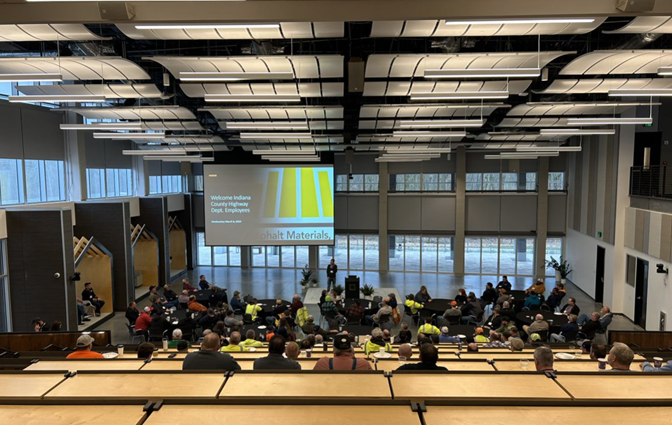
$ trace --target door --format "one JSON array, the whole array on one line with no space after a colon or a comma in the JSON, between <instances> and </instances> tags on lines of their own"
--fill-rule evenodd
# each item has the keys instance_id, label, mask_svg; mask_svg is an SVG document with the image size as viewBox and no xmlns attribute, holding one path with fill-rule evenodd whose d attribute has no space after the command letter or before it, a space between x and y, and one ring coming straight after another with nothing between
<instances>
[{"instance_id":1,"label":"door","mask_svg":"<svg viewBox=\"0 0 672 425\"><path fill-rule=\"evenodd\" d=\"M643 328L646 328L646 316L648 281L649 265L648 261L637 258L636 276L635 297L635 305L634 322Z\"/></svg>"},{"instance_id":2,"label":"door","mask_svg":"<svg viewBox=\"0 0 672 425\"><path fill-rule=\"evenodd\" d=\"M598 246L597 249L596 272L595 293L595 299L596 303L603 303L604 291L604 278L605 256L605 251L606 251L604 247Z\"/></svg>"}]
</instances>

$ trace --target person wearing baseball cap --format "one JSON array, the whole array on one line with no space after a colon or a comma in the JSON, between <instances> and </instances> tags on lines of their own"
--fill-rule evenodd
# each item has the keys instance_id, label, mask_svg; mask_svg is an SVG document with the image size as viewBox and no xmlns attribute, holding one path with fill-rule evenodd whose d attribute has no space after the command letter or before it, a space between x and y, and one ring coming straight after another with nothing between
<instances>
[{"instance_id":1,"label":"person wearing baseball cap","mask_svg":"<svg viewBox=\"0 0 672 425\"><path fill-rule=\"evenodd\" d=\"M334 335L333 342L333 358L324 357L317 361L313 370L372 370L370 363L364 359L359 359L355 357L350 337L347 333Z\"/></svg>"},{"instance_id":2,"label":"person wearing baseball cap","mask_svg":"<svg viewBox=\"0 0 672 425\"><path fill-rule=\"evenodd\" d=\"M91 352L94 340L90 335L86 334L81 336L77 339L76 346L76 350L67 356L66 359L104 359L103 355L97 352L92 351Z\"/></svg>"}]
</instances>

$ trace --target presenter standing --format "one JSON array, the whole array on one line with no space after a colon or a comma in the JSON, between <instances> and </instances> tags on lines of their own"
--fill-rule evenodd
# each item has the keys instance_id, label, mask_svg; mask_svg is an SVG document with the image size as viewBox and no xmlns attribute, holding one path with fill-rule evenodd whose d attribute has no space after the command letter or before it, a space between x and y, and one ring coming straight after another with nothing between
<instances>
[{"instance_id":1,"label":"presenter standing","mask_svg":"<svg viewBox=\"0 0 672 425\"><path fill-rule=\"evenodd\" d=\"M327 284L328 282L327 292L331 291L331 287L332 283L335 287L336 285L336 276L338 269L337 265L336 265L334 260L333 257L330 261L329 265L327 267Z\"/></svg>"}]
</instances>

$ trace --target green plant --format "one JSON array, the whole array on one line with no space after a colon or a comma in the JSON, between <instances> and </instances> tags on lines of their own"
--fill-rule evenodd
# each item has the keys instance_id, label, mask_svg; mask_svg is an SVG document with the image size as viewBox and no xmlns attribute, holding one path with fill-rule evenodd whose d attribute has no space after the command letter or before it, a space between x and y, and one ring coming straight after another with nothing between
<instances>
[{"instance_id":1,"label":"green plant","mask_svg":"<svg viewBox=\"0 0 672 425\"><path fill-rule=\"evenodd\" d=\"M360 292L365 296L369 296L373 295L374 291L374 290L373 286L366 284L365 284L360 288Z\"/></svg>"},{"instance_id":2,"label":"green plant","mask_svg":"<svg viewBox=\"0 0 672 425\"><path fill-rule=\"evenodd\" d=\"M320 281L316 278L314 276L311 280L311 283L315 286L317 286L319 282Z\"/></svg>"},{"instance_id":3,"label":"green plant","mask_svg":"<svg viewBox=\"0 0 672 425\"><path fill-rule=\"evenodd\" d=\"M342 285L335 285L333 289L334 293L338 296L340 296L344 291L344 286Z\"/></svg>"},{"instance_id":4,"label":"green plant","mask_svg":"<svg viewBox=\"0 0 672 425\"><path fill-rule=\"evenodd\" d=\"M552 268L560 273L562 279L566 279L573 271L568 261L564 260L562 256L559 257L559 261L555 259L555 258L551 256L551 261L545 261L546 266Z\"/></svg>"},{"instance_id":5,"label":"green plant","mask_svg":"<svg viewBox=\"0 0 672 425\"><path fill-rule=\"evenodd\" d=\"M547 268L551 268L557 271L558 271L559 265L558 261L556 260L551 256L551 260L549 261L545 260L545 265Z\"/></svg>"},{"instance_id":6,"label":"green plant","mask_svg":"<svg viewBox=\"0 0 672 425\"><path fill-rule=\"evenodd\" d=\"M302 277L302 278L300 282L301 285L305 287L306 286L310 283L312 275L313 275L313 271L309 269L307 263L301 271Z\"/></svg>"}]
</instances>

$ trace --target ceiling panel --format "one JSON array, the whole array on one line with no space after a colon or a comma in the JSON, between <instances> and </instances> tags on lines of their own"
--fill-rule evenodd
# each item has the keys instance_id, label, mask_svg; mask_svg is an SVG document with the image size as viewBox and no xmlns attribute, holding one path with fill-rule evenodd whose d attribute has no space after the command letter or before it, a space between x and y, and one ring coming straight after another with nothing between
<instances>
[{"instance_id":1,"label":"ceiling panel","mask_svg":"<svg viewBox=\"0 0 672 425\"><path fill-rule=\"evenodd\" d=\"M207 94L255 95L298 95L302 97L343 97L344 84L340 82L330 82L326 83L316 82L314 83L238 83L228 84L224 83L218 84L212 84L208 83L202 84L181 84L180 87L187 96L194 98L203 98Z\"/></svg>"},{"instance_id":2,"label":"ceiling panel","mask_svg":"<svg viewBox=\"0 0 672 425\"><path fill-rule=\"evenodd\" d=\"M146 107L128 107L106 108L70 108L69 110L90 119L109 119L132 120L196 120L195 115L188 109L184 107L174 106L148 106Z\"/></svg>"},{"instance_id":3,"label":"ceiling panel","mask_svg":"<svg viewBox=\"0 0 672 425\"><path fill-rule=\"evenodd\" d=\"M483 104L467 104L445 105L440 104L424 105L363 105L360 109L360 119L374 118L435 118L458 117L484 116L488 116L498 108L510 108L510 105L499 103L485 103Z\"/></svg>"},{"instance_id":4,"label":"ceiling panel","mask_svg":"<svg viewBox=\"0 0 672 425\"><path fill-rule=\"evenodd\" d=\"M551 102L543 102L541 103L530 103L517 105L507 112L507 116L537 116L541 115L556 116L595 115L615 115L620 114L633 107L640 106L650 106L650 103L624 102L595 102L573 103Z\"/></svg>"},{"instance_id":5,"label":"ceiling panel","mask_svg":"<svg viewBox=\"0 0 672 425\"><path fill-rule=\"evenodd\" d=\"M18 91L26 95L103 95L109 99L154 98L169 98L162 94L154 84L57 84L53 85L15 86Z\"/></svg>"},{"instance_id":6,"label":"ceiling panel","mask_svg":"<svg viewBox=\"0 0 672 425\"><path fill-rule=\"evenodd\" d=\"M504 91L508 90L512 94L519 94L523 93L528 89L532 82L531 80L512 80L508 82L506 81L369 81L365 82L364 92L363 96L408 96L419 93L448 93L459 92Z\"/></svg>"},{"instance_id":7,"label":"ceiling panel","mask_svg":"<svg viewBox=\"0 0 672 425\"><path fill-rule=\"evenodd\" d=\"M310 130L344 130L344 121L340 120L327 121L323 120L308 120ZM265 121L235 121L229 120L227 121L219 121L218 123L223 130L234 131L238 132L241 131L254 131L251 129L244 130L238 129L226 129L226 123L257 123L261 124ZM265 126L257 129L257 131L265 130L288 131L285 127L280 126L276 127L271 127ZM282 121L275 121L275 123L282 123Z\"/></svg>"},{"instance_id":8,"label":"ceiling panel","mask_svg":"<svg viewBox=\"0 0 672 425\"><path fill-rule=\"evenodd\" d=\"M488 25L445 25L445 20L418 20L396 21L374 21L372 26L371 37L446 37L475 36L513 36L536 35L560 35L585 34L594 30L602 24L606 18L595 18L593 23L568 23L518 24L511 23Z\"/></svg>"},{"instance_id":9,"label":"ceiling panel","mask_svg":"<svg viewBox=\"0 0 672 425\"><path fill-rule=\"evenodd\" d=\"M604 34L634 34L657 33L672 33L672 17L668 16L640 16L634 18L630 23L618 29L610 31L603 31Z\"/></svg>"},{"instance_id":10,"label":"ceiling panel","mask_svg":"<svg viewBox=\"0 0 672 425\"><path fill-rule=\"evenodd\" d=\"M160 131L164 130L171 131L203 131L206 129L197 121L143 121L143 126L150 130Z\"/></svg>"},{"instance_id":11,"label":"ceiling panel","mask_svg":"<svg viewBox=\"0 0 672 425\"><path fill-rule=\"evenodd\" d=\"M630 90L645 89L667 89L672 88L672 79L666 78L625 78L603 79L564 79L554 80L545 90L535 91L535 93L546 94L603 94L615 89L626 89Z\"/></svg>"},{"instance_id":12,"label":"ceiling panel","mask_svg":"<svg viewBox=\"0 0 672 425\"><path fill-rule=\"evenodd\" d=\"M514 128L535 127L558 127L567 126L567 122L566 118L540 118L505 118L498 124L494 127Z\"/></svg>"},{"instance_id":13,"label":"ceiling panel","mask_svg":"<svg viewBox=\"0 0 672 425\"><path fill-rule=\"evenodd\" d=\"M425 68L430 69L486 69L509 68L531 68L544 67L553 60L562 56L577 52L525 52L523 53L486 53L442 54L373 54L368 57L366 67L366 78L400 78L423 77Z\"/></svg>"},{"instance_id":14,"label":"ceiling panel","mask_svg":"<svg viewBox=\"0 0 672 425\"><path fill-rule=\"evenodd\" d=\"M86 28L83 24L24 24L20 25L0 25L0 41L13 42L48 41L80 41L103 40L109 40L110 38L97 36Z\"/></svg>"},{"instance_id":15,"label":"ceiling panel","mask_svg":"<svg viewBox=\"0 0 672 425\"><path fill-rule=\"evenodd\" d=\"M274 39L302 39L325 38L340 38L344 36L344 22L282 22L279 29L271 28L225 29L158 29L148 30L135 28L135 24L117 24L118 28L128 37L137 40L220 40L261 39L265 40Z\"/></svg>"},{"instance_id":16,"label":"ceiling panel","mask_svg":"<svg viewBox=\"0 0 672 425\"><path fill-rule=\"evenodd\" d=\"M606 51L596 51L584 54L575 59L566 66L560 71L560 75L584 75L657 74L658 68L662 66L672 66L672 51L668 50L610 50Z\"/></svg>"},{"instance_id":17,"label":"ceiling panel","mask_svg":"<svg viewBox=\"0 0 672 425\"><path fill-rule=\"evenodd\" d=\"M46 73L62 73L64 80L149 80L150 76L137 64L129 60L118 57L88 56L84 57L40 57L0 58L0 74L23 74Z\"/></svg>"},{"instance_id":18,"label":"ceiling panel","mask_svg":"<svg viewBox=\"0 0 672 425\"><path fill-rule=\"evenodd\" d=\"M541 135L537 133L504 134L496 135L486 133L482 133L476 137L476 141L493 141L497 142L514 141L530 141L534 142L539 141L563 141L572 136L566 135L561 136L549 135ZM495 147L497 143L491 143L490 146Z\"/></svg>"},{"instance_id":19,"label":"ceiling panel","mask_svg":"<svg viewBox=\"0 0 672 425\"><path fill-rule=\"evenodd\" d=\"M311 56L307 55L293 56L278 56L240 56L218 57L146 57L142 60L152 60L164 66L175 78L179 78L179 72L293 72L296 79L335 78L343 78L343 56L337 55L327 55Z\"/></svg>"},{"instance_id":20,"label":"ceiling panel","mask_svg":"<svg viewBox=\"0 0 672 425\"><path fill-rule=\"evenodd\" d=\"M285 106L283 107L240 107L236 108L214 107L199 109L199 111L205 111L210 112L217 120L295 120L293 119L328 120L343 119L343 107L339 106Z\"/></svg>"}]
</instances>

